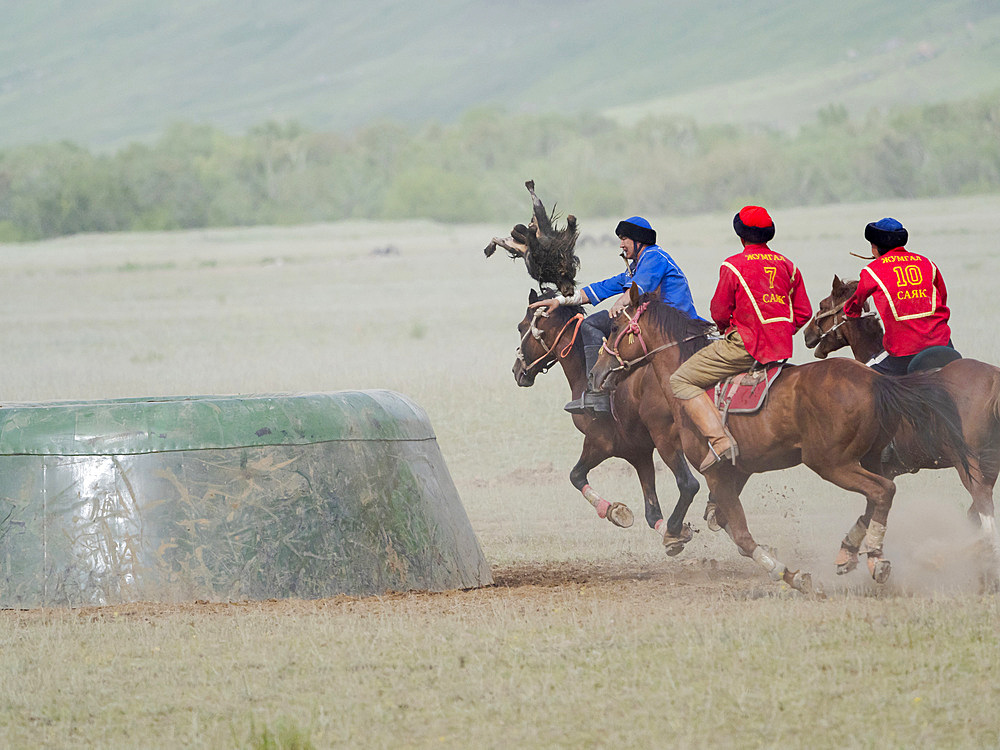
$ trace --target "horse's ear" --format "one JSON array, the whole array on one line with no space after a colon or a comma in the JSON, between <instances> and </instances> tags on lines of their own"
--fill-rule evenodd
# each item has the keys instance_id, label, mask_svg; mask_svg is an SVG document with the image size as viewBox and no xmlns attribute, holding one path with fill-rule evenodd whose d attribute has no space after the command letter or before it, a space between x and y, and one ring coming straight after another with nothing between
<instances>
[{"instance_id":1,"label":"horse's ear","mask_svg":"<svg viewBox=\"0 0 1000 750\"><path fill-rule=\"evenodd\" d=\"M538 301L539 297L534 288L532 288L529 293L529 304L533 304L534 302Z\"/></svg>"},{"instance_id":2,"label":"horse's ear","mask_svg":"<svg viewBox=\"0 0 1000 750\"><path fill-rule=\"evenodd\" d=\"M633 307L637 306L639 295L639 289L636 283L634 282L630 285L629 293L629 297L630 303Z\"/></svg>"},{"instance_id":3,"label":"horse's ear","mask_svg":"<svg viewBox=\"0 0 1000 750\"><path fill-rule=\"evenodd\" d=\"M839 279L839 275L834 275L832 288L834 292L839 288L843 286L843 282Z\"/></svg>"}]
</instances>

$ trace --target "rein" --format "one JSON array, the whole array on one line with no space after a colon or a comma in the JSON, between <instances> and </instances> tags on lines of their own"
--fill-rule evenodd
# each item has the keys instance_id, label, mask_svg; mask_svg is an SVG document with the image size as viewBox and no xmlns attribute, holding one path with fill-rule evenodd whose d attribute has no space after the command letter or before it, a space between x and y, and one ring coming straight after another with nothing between
<instances>
[{"instance_id":1,"label":"rein","mask_svg":"<svg viewBox=\"0 0 1000 750\"><path fill-rule=\"evenodd\" d=\"M529 335L545 346L543 331L536 326L537 319L549 316L539 307L534 314L528 329L522 337L516 351L516 357L523 364L525 371L530 370L543 361L556 349L563 335L571 325L575 322L570 341L556 354L556 359L564 359L572 349L584 317L581 312L568 319L560 330L551 346L530 364L526 364L523 352L523 346ZM545 373L554 364L556 360L540 368L540 373Z\"/></svg>"},{"instance_id":2,"label":"rein","mask_svg":"<svg viewBox=\"0 0 1000 750\"><path fill-rule=\"evenodd\" d=\"M612 348L609 348L606 337L602 344L602 349L619 362L619 366L609 370L609 372L627 371L636 365L648 360L652 355L661 351L704 336L706 334L696 334L680 340L664 344L651 350L647 347L638 325L638 319L650 303L646 302L637 308L634 318L628 315L627 311L622 310L621 314L625 315L629 320L629 324L619 331ZM633 337L637 337L644 353L641 357L625 361L618 352L619 343L626 334L630 336L630 344Z\"/></svg>"},{"instance_id":3,"label":"rein","mask_svg":"<svg viewBox=\"0 0 1000 750\"><path fill-rule=\"evenodd\" d=\"M848 300L846 300L835 307L821 313L817 312L814 316L811 322L817 323L821 320L842 313L845 305ZM844 315L839 321L834 323L827 331L821 331L817 343L833 333L850 320ZM859 320L865 318L876 317L876 313L872 312L864 312L856 319Z\"/></svg>"}]
</instances>

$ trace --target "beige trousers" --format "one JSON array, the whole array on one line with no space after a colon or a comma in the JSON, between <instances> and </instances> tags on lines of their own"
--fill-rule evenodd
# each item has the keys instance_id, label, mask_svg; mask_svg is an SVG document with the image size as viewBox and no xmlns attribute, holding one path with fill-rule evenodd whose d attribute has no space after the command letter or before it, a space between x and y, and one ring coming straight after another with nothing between
<instances>
[{"instance_id":1,"label":"beige trousers","mask_svg":"<svg viewBox=\"0 0 1000 750\"><path fill-rule=\"evenodd\" d=\"M698 351L682 364L670 377L670 386L675 396L680 399L687 400L697 397L707 389L729 376L749 370L756 361L747 353L739 333L734 330L721 339L713 341L707 346Z\"/></svg>"}]
</instances>

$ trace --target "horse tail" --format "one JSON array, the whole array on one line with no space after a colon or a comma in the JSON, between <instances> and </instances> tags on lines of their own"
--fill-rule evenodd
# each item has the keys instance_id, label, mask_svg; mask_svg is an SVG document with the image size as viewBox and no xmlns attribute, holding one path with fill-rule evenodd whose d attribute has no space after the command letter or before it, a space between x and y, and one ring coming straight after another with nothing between
<instances>
[{"instance_id":1,"label":"horse tail","mask_svg":"<svg viewBox=\"0 0 1000 750\"><path fill-rule=\"evenodd\" d=\"M971 450L965 439L960 415L954 399L944 387L928 376L933 373L919 372L899 377L885 376L876 378L874 384L874 397L879 423L893 435L901 422L907 423L912 429L919 449L932 459L948 456L968 472Z\"/></svg>"},{"instance_id":2,"label":"horse tail","mask_svg":"<svg viewBox=\"0 0 1000 750\"><path fill-rule=\"evenodd\" d=\"M994 379L989 401L989 413L991 414L994 424L1000 424L1000 375L1000 371L995 368Z\"/></svg>"}]
</instances>

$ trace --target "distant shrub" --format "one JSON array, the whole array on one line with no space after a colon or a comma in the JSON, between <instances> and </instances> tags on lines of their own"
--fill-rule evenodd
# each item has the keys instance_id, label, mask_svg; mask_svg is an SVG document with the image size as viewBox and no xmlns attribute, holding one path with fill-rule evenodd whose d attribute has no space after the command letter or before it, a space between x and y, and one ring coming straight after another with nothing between
<instances>
[{"instance_id":1,"label":"distant shrub","mask_svg":"<svg viewBox=\"0 0 1000 750\"><path fill-rule=\"evenodd\" d=\"M131 145L112 155L95 155L71 143L28 146L0 152L0 241L19 241L87 231L152 230L365 219L427 218L444 222L508 221L524 212L519 187L526 178L536 179L569 210L579 215L616 215L626 212L687 213L734 208L745 202L764 202L775 207L893 198L927 197L1000 191L1000 95L967 101L870 112L862 122L851 120L844 106L829 105L795 135L755 127L703 126L683 118L651 117L628 127L597 115L546 115L507 117L500 110L473 110L453 126L432 125L415 132L393 123L376 123L350 136L311 132L296 124L266 123L239 137L205 125L175 123L156 143Z\"/></svg>"}]
</instances>

